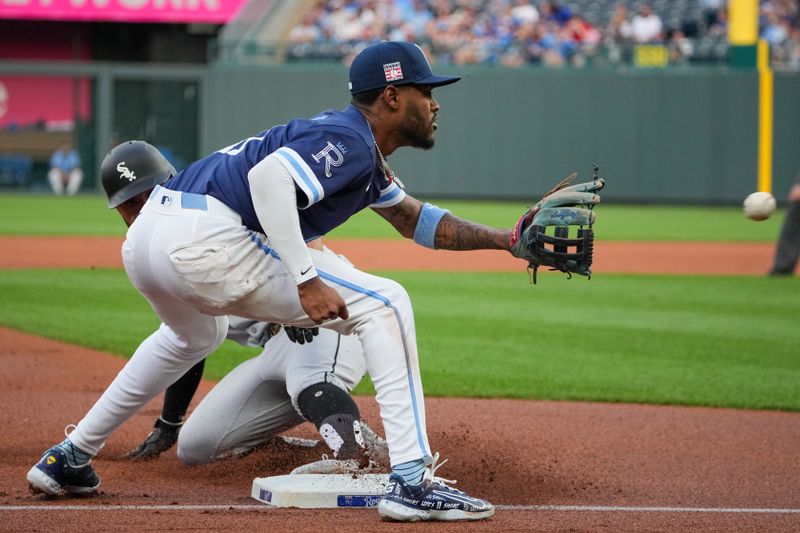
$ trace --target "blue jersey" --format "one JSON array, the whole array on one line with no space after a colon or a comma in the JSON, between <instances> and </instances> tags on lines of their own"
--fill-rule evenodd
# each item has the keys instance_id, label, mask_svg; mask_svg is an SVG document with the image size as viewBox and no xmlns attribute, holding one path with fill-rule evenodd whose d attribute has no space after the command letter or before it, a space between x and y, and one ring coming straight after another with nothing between
<instances>
[{"instance_id":1,"label":"blue jersey","mask_svg":"<svg viewBox=\"0 0 800 533\"><path fill-rule=\"evenodd\" d=\"M401 187L384 173L376 153L375 142L367 121L355 107L349 106L342 111L328 110L310 119L294 119L284 125L276 126L209 155L191 164L164 184L167 189L209 195L215 197L238 213L246 227L264 233L257 218L250 191L248 173L255 165L269 155L274 154L283 162L295 181L301 230L306 241L323 235L343 223L352 215L366 207L388 207L398 203L406 196Z\"/></svg>"}]
</instances>

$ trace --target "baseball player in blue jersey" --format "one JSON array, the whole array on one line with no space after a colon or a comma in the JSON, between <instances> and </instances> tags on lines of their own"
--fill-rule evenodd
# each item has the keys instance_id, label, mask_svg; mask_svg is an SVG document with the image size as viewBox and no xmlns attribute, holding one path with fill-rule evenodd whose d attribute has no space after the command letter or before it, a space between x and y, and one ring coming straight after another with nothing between
<instances>
[{"instance_id":1,"label":"baseball player in blue jersey","mask_svg":"<svg viewBox=\"0 0 800 533\"><path fill-rule=\"evenodd\" d=\"M27 475L32 487L91 492L100 484L89 462L115 428L195 364L218 347L228 331L228 315L302 327L321 327L358 337L376 393L392 466L389 487L378 505L379 516L387 520L479 520L495 514L492 504L453 488L435 475L438 459L428 445L413 312L408 294L398 283L362 272L331 254L313 253L304 243L327 233L364 208L371 207L405 236L426 247L455 250L500 249L524 258L517 244L524 220L514 230L490 228L465 220L404 193L385 159L400 147L432 148L440 106L431 92L460 78L434 75L419 46L403 42L383 42L363 49L350 65L351 104L343 110L327 110L309 119L296 119L257 134L200 159L154 190L129 230L122 251L125 268L133 284L148 300L164 324L141 344L124 369L64 442L47 451Z\"/></svg>"}]
</instances>

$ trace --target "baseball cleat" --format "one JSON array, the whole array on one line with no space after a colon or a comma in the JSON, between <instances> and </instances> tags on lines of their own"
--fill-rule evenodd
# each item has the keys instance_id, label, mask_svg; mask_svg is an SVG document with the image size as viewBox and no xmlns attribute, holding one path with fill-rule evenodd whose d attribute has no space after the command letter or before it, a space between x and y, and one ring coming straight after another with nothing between
<instances>
[{"instance_id":1,"label":"baseball cleat","mask_svg":"<svg viewBox=\"0 0 800 533\"><path fill-rule=\"evenodd\" d=\"M52 496L58 495L64 492L74 495L88 495L96 492L101 483L90 462L81 466L72 465L68 462L66 453L58 445L51 448L44 453L39 462L30 469L27 475L30 490L35 494L41 493Z\"/></svg>"},{"instance_id":2,"label":"baseball cleat","mask_svg":"<svg viewBox=\"0 0 800 533\"><path fill-rule=\"evenodd\" d=\"M386 493L378 504L379 515L383 520L396 521L450 521L487 519L495 514L495 508L487 501L472 497L446 484L455 484L455 481L434 477L435 470L445 462L437 465L439 454L435 453L432 465L427 468L421 484L414 486L408 484L397 474L391 474Z\"/></svg>"}]
</instances>

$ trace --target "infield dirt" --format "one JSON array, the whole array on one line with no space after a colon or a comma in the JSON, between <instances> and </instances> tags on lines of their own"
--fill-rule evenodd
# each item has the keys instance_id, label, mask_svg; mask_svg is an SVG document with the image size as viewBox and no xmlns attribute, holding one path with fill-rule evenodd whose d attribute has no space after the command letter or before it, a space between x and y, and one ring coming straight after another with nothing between
<instances>
[{"instance_id":1,"label":"infield dirt","mask_svg":"<svg viewBox=\"0 0 800 533\"><path fill-rule=\"evenodd\" d=\"M596 246L593 267L594 273L727 274L758 275L766 273L769 269L775 245L769 243L683 242L601 242ZM363 270L480 271L522 271L521 262L508 254L496 251L456 252L426 249L406 240L342 240L330 239L325 242L333 249L346 256ZM42 237L0 236L0 269L23 268L90 267L121 267L120 249L123 241L123 237Z\"/></svg>"}]
</instances>

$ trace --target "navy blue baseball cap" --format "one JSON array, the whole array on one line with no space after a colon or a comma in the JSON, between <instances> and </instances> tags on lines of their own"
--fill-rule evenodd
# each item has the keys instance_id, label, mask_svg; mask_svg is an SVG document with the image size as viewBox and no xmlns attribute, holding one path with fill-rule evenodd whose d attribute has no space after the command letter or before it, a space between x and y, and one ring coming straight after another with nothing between
<instances>
[{"instance_id":1,"label":"navy blue baseball cap","mask_svg":"<svg viewBox=\"0 0 800 533\"><path fill-rule=\"evenodd\" d=\"M434 75L424 53L418 45L412 43L399 41L384 41L366 48L355 57L351 65L349 73L349 87L351 94L355 94L380 88L390 85L404 85L408 84L425 85L436 87L455 83L461 77Z\"/></svg>"}]
</instances>

